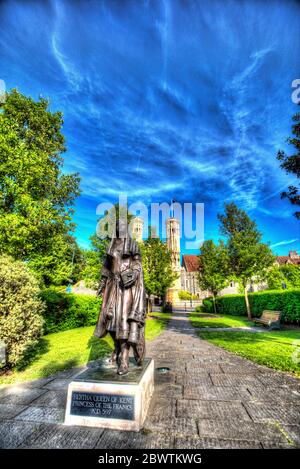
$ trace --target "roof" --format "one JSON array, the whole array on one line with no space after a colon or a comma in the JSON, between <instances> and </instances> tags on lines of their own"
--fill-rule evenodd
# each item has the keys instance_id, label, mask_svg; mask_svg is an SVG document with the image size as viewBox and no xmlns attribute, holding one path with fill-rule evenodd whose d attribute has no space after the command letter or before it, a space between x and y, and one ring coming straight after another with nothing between
<instances>
[{"instance_id":1,"label":"roof","mask_svg":"<svg viewBox=\"0 0 300 469\"><path fill-rule=\"evenodd\" d=\"M182 265L185 266L186 270L189 272L195 272L199 270L199 257L196 255L183 255L182 258Z\"/></svg>"},{"instance_id":2,"label":"roof","mask_svg":"<svg viewBox=\"0 0 300 469\"><path fill-rule=\"evenodd\" d=\"M281 265L286 263L289 259L290 261L290 257L288 256L277 256L276 258L277 262Z\"/></svg>"},{"instance_id":3,"label":"roof","mask_svg":"<svg viewBox=\"0 0 300 469\"><path fill-rule=\"evenodd\" d=\"M276 258L277 262L281 265L287 264L288 263L296 265L300 265L300 259L298 258L293 258L289 256L277 256Z\"/></svg>"}]
</instances>

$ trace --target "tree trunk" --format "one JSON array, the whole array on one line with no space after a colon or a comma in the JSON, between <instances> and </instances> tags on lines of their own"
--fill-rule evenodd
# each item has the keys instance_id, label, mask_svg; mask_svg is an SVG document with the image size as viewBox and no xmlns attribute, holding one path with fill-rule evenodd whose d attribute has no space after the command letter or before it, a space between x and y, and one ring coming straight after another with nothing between
<instances>
[{"instance_id":1,"label":"tree trunk","mask_svg":"<svg viewBox=\"0 0 300 469\"><path fill-rule=\"evenodd\" d=\"M215 296L213 293L213 300L214 312L216 316L217 314L216 305L215 300Z\"/></svg>"},{"instance_id":2,"label":"tree trunk","mask_svg":"<svg viewBox=\"0 0 300 469\"><path fill-rule=\"evenodd\" d=\"M248 285L244 286L244 291L245 299L247 314L248 317L251 321L252 317L251 314L249 301L247 289L247 286Z\"/></svg>"},{"instance_id":3,"label":"tree trunk","mask_svg":"<svg viewBox=\"0 0 300 469\"><path fill-rule=\"evenodd\" d=\"M150 309L151 303L149 296L147 296L147 316L151 311L151 307Z\"/></svg>"}]
</instances>

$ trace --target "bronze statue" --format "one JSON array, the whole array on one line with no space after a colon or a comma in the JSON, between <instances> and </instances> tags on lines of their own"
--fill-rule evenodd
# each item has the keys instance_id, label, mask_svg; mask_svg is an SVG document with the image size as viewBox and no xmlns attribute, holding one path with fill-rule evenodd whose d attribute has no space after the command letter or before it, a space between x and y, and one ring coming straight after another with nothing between
<instances>
[{"instance_id":1,"label":"bronze statue","mask_svg":"<svg viewBox=\"0 0 300 469\"><path fill-rule=\"evenodd\" d=\"M100 285L97 294L102 295L103 301L98 321L94 332L95 336L102 338L109 332L114 341L114 349L110 361L118 366L117 372L121 375L128 373L129 361L129 350L132 345L134 357L138 366L142 365L145 353L145 343L144 332L146 312L145 305L145 293L140 251L137 242L131 238L128 232L127 224L120 220L116 224L116 229L107 251L104 265L102 269Z\"/></svg>"}]
</instances>

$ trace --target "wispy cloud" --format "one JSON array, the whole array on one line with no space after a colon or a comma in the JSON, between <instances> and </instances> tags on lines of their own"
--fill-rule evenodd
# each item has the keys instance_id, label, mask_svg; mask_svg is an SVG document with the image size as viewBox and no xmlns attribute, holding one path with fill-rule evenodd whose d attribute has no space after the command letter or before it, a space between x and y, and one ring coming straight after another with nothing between
<instances>
[{"instance_id":1,"label":"wispy cloud","mask_svg":"<svg viewBox=\"0 0 300 469\"><path fill-rule=\"evenodd\" d=\"M296 239L286 240L284 240L277 243L271 245L270 247L273 248L280 246L292 244L296 242L297 240L298 242L298 238L294 238Z\"/></svg>"},{"instance_id":2,"label":"wispy cloud","mask_svg":"<svg viewBox=\"0 0 300 469\"><path fill-rule=\"evenodd\" d=\"M204 0L200 2L183 2L179 0L114 2L108 0L87 2L83 1L22 2L8 1L0 3L1 30L0 35L0 79L4 79L8 88L16 86L23 92L36 98L41 94L49 96L52 110L61 110L64 114L64 131L68 149L65 155L64 172L80 171L83 191L77 207L78 232L80 237L86 236L89 228L82 218L94 216L94 207L103 200L116 201L119 192L127 192L133 201L168 201L173 198L179 201L204 202L206 214L205 227L217 234L216 214L225 202L233 200L264 224L267 239L274 241L299 236L286 201L280 201L279 192L286 187L291 179L280 170L276 158L278 147L288 134L290 118L295 110L289 98L291 80L299 70L300 45L294 40L298 33L299 4L292 2L220 2L216 0Z\"/></svg>"}]
</instances>

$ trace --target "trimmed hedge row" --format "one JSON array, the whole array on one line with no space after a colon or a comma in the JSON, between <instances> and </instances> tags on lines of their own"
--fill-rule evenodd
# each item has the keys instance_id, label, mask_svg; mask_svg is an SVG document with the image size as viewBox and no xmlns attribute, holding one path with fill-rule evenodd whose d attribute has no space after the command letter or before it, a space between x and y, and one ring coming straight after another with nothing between
<instances>
[{"instance_id":1,"label":"trimmed hedge row","mask_svg":"<svg viewBox=\"0 0 300 469\"><path fill-rule=\"evenodd\" d=\"M282 311L282 321L291 323L296 322L300 322L300 289L291 289L287 290L272 290L249 293L249 301L252 314L254 317L258 317L262 314L263 310L277 310ZM221 314L240 315L247 315L244 295L225 295L216 298L216 304L217 312ZM203 299L203 305L202 310L208 313L214 313L212 298Z\"/></svg>"},{"instance_id":2,"label":"trimmed hedge row","mask_svg":"<svg viewBox=\"0 0 300 469\"><path fill-rule=\"evenodd\" d=\"M45 334L72 329L78 327L93 325L97 322L101 304L101 299L93 296L80 294L70 294L59 292L55 289L50 288L44 290L40 293L40 297L44 302L46 307L43 314L44 320L44 332Z\"/></svg>"}]
</instances>

